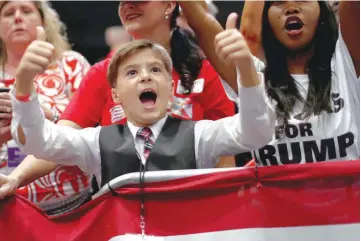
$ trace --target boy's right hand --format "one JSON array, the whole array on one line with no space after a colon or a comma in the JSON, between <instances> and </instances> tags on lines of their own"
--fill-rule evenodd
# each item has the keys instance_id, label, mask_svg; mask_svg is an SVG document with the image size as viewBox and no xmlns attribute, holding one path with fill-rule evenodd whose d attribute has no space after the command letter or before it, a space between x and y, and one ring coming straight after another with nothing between
<instances>
[{"instance_id":1,"label":"boy's right hand","mask_svg":"<svg viewBox=\"0 0 361 241\"><path fill-rule=\"evenodd\" d=\"M16 72L16 90L17 94L27 95L31 94L33 86L33 82L36 75L41 73L45 71L48 67L51 62L54 50L54 46L46 41L46 34L44 28L38 25L37 29L37 37L27 48L21 60Z\"/></svg>"},{"instance_id":2,"label":"boy's right hand","mask_svg":"<svg viewBox=\"0 0 361 241\"><path fill-rule=\"evenodd\" d=\"M17 178L10 176L12 175L5 176L7 175L0 174L0 199L2 199L7 196L14 195L17 190L20 184L19 178L18 180Z\"/></svg>"}]
</instances>

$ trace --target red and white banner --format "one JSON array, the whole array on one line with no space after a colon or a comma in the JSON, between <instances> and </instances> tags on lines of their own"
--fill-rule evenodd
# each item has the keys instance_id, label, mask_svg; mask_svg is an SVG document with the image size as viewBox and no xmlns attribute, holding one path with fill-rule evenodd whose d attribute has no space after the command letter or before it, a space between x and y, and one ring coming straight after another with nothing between
<instances>
[{"instance_id":1,"label":"red and white banner","mask_svg":"<svg viewBox=\"0 0 361 241\"><path fill-rule=\"evenodd\" d=\"M325 163L255 168L223 170L219 169L186 171L150 172L146 174L146 232L151 235L161 236L166 241L197 241L212 240L233 241L237 240L248 241L303 241L307 240L318 241L346 241L360 240L360 161L343 161ZM140 203L139 198L139 189L136 183L139 177L136 173L123 176L111 182L111 186L115 187L119 196L113 196L105 186L95 199L71 213L54 218L50 218L22 197L13 197L0 201L0 241L106 241L110 240L115 241L126 240L123 235L127 233L140 233L139 222Z\"/></svg>"}]
</instances>

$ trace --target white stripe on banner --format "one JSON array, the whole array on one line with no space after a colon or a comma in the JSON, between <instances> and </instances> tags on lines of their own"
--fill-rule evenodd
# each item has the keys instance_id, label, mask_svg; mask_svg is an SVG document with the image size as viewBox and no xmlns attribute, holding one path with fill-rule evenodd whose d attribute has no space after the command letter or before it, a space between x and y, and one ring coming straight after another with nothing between
<instances>
[{"instance_id":1,"label":"white stripe on banner","mask_svg":"<svg viewBox=\"0 0 361 241\"><path fill-rule=\"evenodd\" d=\"M269 228L258 228L233 230L186 235L162 237L161 239L165 241L239 241L311 241L360 241L360 224L346 224L344 225L311 226L301 227ZM124 235L111 238L109 241L127 241L128 240Z\"/></svg>"},{"instance_id":2,"label":"white stripe on banner","mask_svg":"<svg viewBox=\"0 0 361 241\"><path fill-rule=\"evenodd\" d=\"M183 170L159 171L145 172L145 183L152 183L156 182L167 181L184 178L201 175L204 175L214 173L219 173L229 171L245 169L248 167L240 167L236 168L223 168L203 169ZM127 185L135 184L139 184L139 172L133 172L135 173L130 173L122 175L110 181L109 184L113 190ZM111 191L110 190L108 185L104 185L92 198L93 199L97 198Z\"/></svg>"}]
</instances>

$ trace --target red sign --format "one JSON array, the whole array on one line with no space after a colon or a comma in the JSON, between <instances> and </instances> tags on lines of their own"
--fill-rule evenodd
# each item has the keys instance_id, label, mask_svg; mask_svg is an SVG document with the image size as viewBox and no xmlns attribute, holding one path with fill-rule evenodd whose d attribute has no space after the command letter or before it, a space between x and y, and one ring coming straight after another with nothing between
<instances>
[{"instance_id":1,"label":"red sign","mask_svg":"<svg viewBox=\"0 0 361 241\"><path fill-rule=\"evenodd\" d=\"M313 240L327 241L360 240L360 161L343 161L323 163L258 168L254 167L226 171L221 169L211 170L177 171L147 173L146 196L145 208L146 234L161 236L162 240L183 241L223 240L262 241L298 241ZM139 178L138 174L131 174L119 178L111 184L117 189L117 197L107 190L107 186L102 190L103 194L71 213L54 218L49 217L22 197L13 197L0 201L0 241L78 241L127 240L123 235L127 233L139 233L140 212L139 189L135 183Z\"/></svg>"}]
</instances>

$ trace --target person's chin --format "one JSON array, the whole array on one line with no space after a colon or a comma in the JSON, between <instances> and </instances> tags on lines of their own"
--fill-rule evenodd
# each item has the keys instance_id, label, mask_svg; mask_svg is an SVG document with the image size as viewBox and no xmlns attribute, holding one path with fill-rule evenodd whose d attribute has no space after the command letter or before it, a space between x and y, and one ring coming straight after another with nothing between
<instances>
[{"instance_id":1,"label":"person's chin","mask_svg":"<svg viewBox=\"0 0 361 241\"><path fill-rule=\"evenodd\" d=\"M312 46L308 41L304 41L301 39L298 41L294 41L287 43L286 47L289 51L294 52L301 53L305 53L309 51Z\"/></svg>"},{"instance_id":2,"label":"person's chin","mask_svg":"<svg viewBox=\"0 0 361 241\"><path fill-rule=\"evenodd\" d=\"M12 41L12 43L22 44L26 44L32 42L32 41L28 36L20 35L19 36L15 36L11 39Z\"/></svg>"},{"instance_id":3,"label":"person's chin","mask_svg":"<svg viewBox=\"0 0 361 241\"><path fill-rule=\"evenodd\" d=\"M155 110L145 112L143 113L145 118L143 119L146 119L152 122L153 123L161 119L166 116L166 112L158 110L159 109L153 109Z\"/></svg>"},{"instance_id":4,"label":"person's chin","mask_svg":"<svg viewBox=\"0 0 361 241\"><path fill-rule=\"evenodd\" d=\"M138 22L132 22L134 23L130 23L125 26L126 31L130 34L132 35L136 34L140 32L144 29L143 24L142 24Z\"/></svg>"},{"instance_id":5,"label":"person's chin","mask_svg":"<svg viewBox=\"0 0 361 241\"><path fill-rule=\"evenodd\" d=\"M148 126L152 125L157 122L161 119L162 119L162 116L158 115L145 115L147 116L143 116L141 122L145 124L144 125Z\"/></svg>"},{"instance_id":6,"label":"person's chin","mask_svg":"<svg viewBox=\"0 0 361 241\"><path fill-rule=\"evenodd\" d=\"M285 46L288 50L289 51L297 51L302 48L301 47L299 44L298 44L288 44Z\"/></svg>"}]
</instances>

